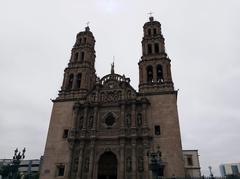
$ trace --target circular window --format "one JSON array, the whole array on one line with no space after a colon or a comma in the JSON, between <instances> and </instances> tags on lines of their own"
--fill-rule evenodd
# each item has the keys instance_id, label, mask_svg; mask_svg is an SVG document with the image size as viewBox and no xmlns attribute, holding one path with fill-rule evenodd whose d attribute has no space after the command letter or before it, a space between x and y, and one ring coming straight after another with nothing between
<instances>
[{"instance_id":1,"label":"circular window","mask_svg":"<svg viewBox=\"0 0 240 179\"><path fill-rule=\"evenodd\" d=\"M111 126L115 123L115 119L112 113L110 114L106 117L105 122L107 126Z\"/></svg>"}]
</instances>

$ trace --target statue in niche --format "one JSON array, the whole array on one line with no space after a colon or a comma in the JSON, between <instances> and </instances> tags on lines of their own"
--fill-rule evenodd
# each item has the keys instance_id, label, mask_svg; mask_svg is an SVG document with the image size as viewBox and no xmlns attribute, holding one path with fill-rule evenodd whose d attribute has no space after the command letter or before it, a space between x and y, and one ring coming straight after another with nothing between
<instances>
[{"instance_id":1,"label":"statue in niche","mask_svg":"<svg viewBox=\"0 0 240 179\"><path fill-rule=\"evenodd\" d=\"M131 114L127 114L126 117L126 125L127 127L131 127Z\"/></svg>"},{"instance_id":2,"label":"statue in niche","mask_svg":"<svg viewBox=\"0 0 240 179\"><path fill-rule=\"evenodd\" d=\"M88 156L85 160L85 163L84 168L85 172L88 172L89 170L89 160Z\"/></svg>"},{"instance_id":3,"label":"statue in niche","mask_svg":"<svg viewBox=\"0 0 240 179\"><path fill-rule=\"evenodd\" d=\"M131 157L128 157L126 161L126 167L128 172L131 172L132 170L132 164Z\"/></svg>"},{"instance_id":4,"label":"statue in niche","mask_svg":"<svg viewBox=\"0 0 240 179\"><path fill-rule=\"evenodd\" d=\"M93 116L90 116L89 121L89 125L88 126L91 130L93 126Z\"/></svg>"},{"instance_id":5,"label":"statue in niche","mask_svg":"<svg viewBox=\"0 0 240 179\"><path fill-rule=\"evenodd\" d=\"M139 172L145 171L144 170L144 161L142 157L139 157L138 160L138 168Z\"/></svg>"},{"instance_id":6,"label":"statue in niche","mask_svg":"<svg viewBox=\"0 0 240 179\"><path fill-rule=\"evenodd\" d=\"M121 100L122 96L122 92L120 91L117 92L118 100Z\"/></svg>"},{"instance_id":7,"label":"statue in niche","mask_svg":"<svg viewBox=\"0 0 240 179\"><path fill-rule=\"evenodd\" d=\"M127 93L127 98L130 99L131 97L131 93L130 89Z\"/></svg>"},{"instance_id":8,"label":"statue in niche","mask_svg":"<svg viewBox=\"0 0 240 179\"><path fill-rule=\"evenodd\" d=\"M75 157L74 162L73 172L76 173L78 169L78 157Z\"/></svg>"},{"instance_id":9,"label":"statue in niche","mask_svg":"<svg viewBox=\"0 0 240 179\"><path fill-rule=\"evenodd\" d=\"M142 126L142 114L138 113L137 116L137 125L138 127Z\"/></svg>"},{"instance_id":10,"label":"statue in niche","mask_svg":"<svg viewBox=\"0 0 240 179\"><path fill-rule=\"evenodd\" d=\"M83 116L81 116L79 120L79 129L82 129L83 127Z\"/></svg>"}]
</instances>

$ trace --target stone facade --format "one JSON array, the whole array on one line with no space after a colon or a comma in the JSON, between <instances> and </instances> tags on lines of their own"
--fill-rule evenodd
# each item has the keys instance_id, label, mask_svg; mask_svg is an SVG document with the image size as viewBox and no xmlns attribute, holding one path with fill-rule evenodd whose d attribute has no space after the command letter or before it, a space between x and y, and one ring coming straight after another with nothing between
<instances>
[{"instance_id":1,"label":"stone facade","mask_svg":"<svg viewBox=\"0 0 240 179\"><path fill-rule=\"evenodd\" d=\"M161 162L162 176L185 176L177 107L177 91L174 90L171 74L170 60L165 51L164 39L161 32L161 26L159 22L150 17L148 22L144 23L144 34L142 42L142 57L139 63L139 93L130 84L130 79L124 76L115 74L114 69L114 64L112 64L111 73L101 78L96 77L94 64L95 62L94 37L88 26L84 31L77 34L76 42L73 47L70 62L64 72L64 80L58 97L53 102L53 107L40 177L42 179L62 178L69 179L152 179L152 173L149 167L150 160L147 154L158 150Z\"/></svg>"},{"instance_id":2,"label":"stone facade","mask_svg":"<svg viewBox=\"0 0 240 179\"><path fill-rule=\"evenodd\" d=\"M185 173L187 177L201 177L200 165L199 158L198 150L183 150L184 161L185 165Z\"/></svg>"}]
</instances>

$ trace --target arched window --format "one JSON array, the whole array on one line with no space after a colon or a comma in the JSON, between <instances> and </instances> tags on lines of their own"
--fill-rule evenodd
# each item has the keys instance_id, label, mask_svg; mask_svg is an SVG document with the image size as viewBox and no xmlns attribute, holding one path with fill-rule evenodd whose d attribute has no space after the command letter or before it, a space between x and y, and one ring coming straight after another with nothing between
<instances>
[{"instance_id":1,"label":"arched window","mask_svg":"<svg viewBox=\"0 0 240 179\"><path fill-rule=\"evenodd\" d=\"M67 89L72 89L73 81L74 75L72 74L70 74L68 81Z\"/></svg>"},{"instance_id":2,"label":"arched window","mask_svg":"<svg viewBox=\"0 0 240 179\"><path fill-rule=\"evenodd\" d=\"M155 53L159 53L159 44L157 43L155 43L154 46Z\"/></svg>"},{"instance_id":3,"label":"arched window","mask_svg":"<svg viewBox=\"0 0 240 179\"><path fill-rule=\"evenodd\" d=\"M139 113L137 115L137 126L140 127L142 126L142 115L143 114Z\"/></svg>"},{"instance_id":4,"label":"arched window","mask_svg":"<svg viewBox=\"0 0 240 179\"><path fill-rule=\"evenodd\" d=\"M81 86L81 82L82 74L80 73L78 74L77 75L76 83L76 87L78 90Z\"/></svg>"},{"instance_id":5,"label":"arched window","mask_svg":"<svg viewBox=\"0 0 240 179\"><path fill-rule=\"evenodd\" d=\"M85 53L83 52L81 52L81 57L80 61L83 62L84 61Z\"/></svg>"},{"instance_id":6,"label":"arched window","mask_svg":"<svg viewBox=\"0 0 240 179\"><path fill-rule=\"evenodd\" d=\"M157 33L157 31L155 27L153 30L153 34L156 35Z\"/></svg>"},{"instance_id":7,"label":"arched window","mask_svg":"<svg viewBox=\"0 0 240 179\"><path fill-rule=\"evenodd\" d=\"M153 80L153 67L152 66L148 66L147 69L147 82L152 82Z\"/></svg>"},{"instance_id":8,"label":"arched window","mask_svg":"<svg viewBox=\"0 0 240 179\"><path fill-rule=\"evenodd\" d=\"M78 60L78 53L77 51L74 55L74 62Z\"/></svg>"},{"instance_id":9,"label":"arched window","mask_svg":"<svg viewBox=\"0 0 240 179\"><path fill-rule=\"evenodd\" d=\"M148 46L148 54L152 54L152 45L150 44L148 44L147 48Z\"/></svg>"},{"instance_id":10,"label":"arched window","mask_svg":"<svg viewBox=\"0 0 240 179\"><path fill-rule=\"evenodd\" d=\"M151 29L148 29L148 35L151 35Z\"/></svg>"},{"instance_id":11,"label":"arched window","mask_svg":"<svg viewBox=\"0 0 240 179\"><path fill-rule=\"evenodd\" d=\"M164 79L163 78L163 73L162 66L161 65L157 65L157 70L156 68L157 72L157 82L162 83L163 83Z\"/></svg>"},{"instance_id":12,"label":"arched window","mask_svg":"<svg viewBox=\"0 0 240 179\"><path fill-rule=\"evenodd\" d=\"M82 38L79 39L80 45L82 42Z\"/></svg>"},{"instance_id":13,"label":"arched window","mask_svg":"<svg viewBox=\"0 0 240 179\"><path fill-rule=\"evenodd\" d=\"M87 40L85 36L83 41L85 42L83 43L86 43L86 39Z\"/></svg>"}]
</instances>

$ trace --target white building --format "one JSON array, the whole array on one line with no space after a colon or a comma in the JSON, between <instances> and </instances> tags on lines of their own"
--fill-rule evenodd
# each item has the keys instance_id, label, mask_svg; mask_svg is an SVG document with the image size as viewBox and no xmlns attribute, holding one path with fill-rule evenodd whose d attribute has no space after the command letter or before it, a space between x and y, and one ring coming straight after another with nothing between
<instances>
[{"instance_id":1,"label":"white building","mask_svg":"<svg viewBox=\"0 0 240 179\"><path fill-rule=\"evenodd\" d=\"M35 174L39 172L40 168L41 160L37 159L34 159L30 160L21 160L18 170L22 175L33 174ZM12 164L12 159L0 159L0 167L5 166ZM0 174L0 179L2 178Z\"/></svg>"},{"instance_id":2,"label":"white building","mask_svg":"<svg viewBox=\"0 0 240 179\"><path fill-rule=\"evenodd\" d=\"M185 164L184 169L185 167L185 172L186 176L191 177L201 177L200 166L198 151L199 150L183 150L184 164Z\"/></svg>"},{"instance_id":3,"label":"white building","mask_svg":"<svg viewBox=\"0 0 240 179\"><path fill-rule=\"evenodd\" d=\"M222 164L219 166L221 175L224 176L240 176L240 163L229 163L227 164Z\"/></svg>"}]
</instances>

